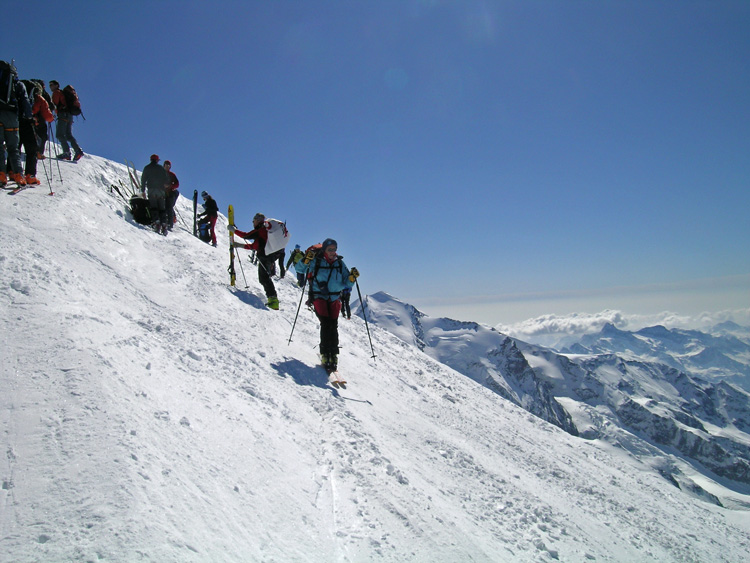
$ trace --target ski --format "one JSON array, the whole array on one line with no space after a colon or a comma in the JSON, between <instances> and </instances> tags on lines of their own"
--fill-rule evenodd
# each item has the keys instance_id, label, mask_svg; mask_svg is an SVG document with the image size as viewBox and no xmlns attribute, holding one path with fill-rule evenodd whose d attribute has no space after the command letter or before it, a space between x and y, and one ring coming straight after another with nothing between
<instances>
[{"instance_id":1,"label":"ski","mask_svg":"<svg viewBox=\"0 0 750 563\"><path fill-rule=\"evenodd\" d=\"M198 192L196 188L193 197L193 235L198 238L197 219L197 212Z\"/></svg>"},{"instance_id":2,"label":"ski","mask_svg":"<svg viewBox=\"0 0 750 563\"><path fill-rule=\"evenodd\" d=\"M321 367L325 370L328 377L329 383L335 388L339 388L346 389L347 381L342 378L339 373L338 370L324 364L321 364Z\"/></svg>"},{"instance_id":3,"label":"ski","mask_svg":"<svg viewBox=\"0 0 750 563\"><path fill-rule=\"evenodd\" d=\"M142 189L136 173L134 164L130 162L126 159L125 161L128 171L129 178L132 185L135 193L141 193ZM130 169L132 164L132 170Z\"/></svg>"},{"instance_id":4,"label":"ski","mask_svg":"<svg viewBox=\"0 0 750 563\"><path fill-rule=\"evenodd\" d=\"M142 189L141 181L136 170L136 168L134 162L130 161L129 161L129 165L132 169L133 175L138 186L138 187Z\"/></svg>"},{"instance_id":5,"label":"ski","mask_svg":"<svg viewBox=\"0 0 750 563\"><path fill-rule=\"evenodd\" d=\"M234 264L235 253L234 240L234 233L233 229L229 229L229 243L230 263L228 269L230 277L230 285L235 287L236 278L236 274ZM228 222L231 227L234 227L234 210L232 205L229 205L228 210Z\"/></svg>"},{"instance_id":6,"label":"ski","mask_svg":"<svg viewBox=\"0 0 750 563\"><path fill-rule=\"evenodd\" d=\"M326 369L329 377L329 381L334 388L346 389L347 382L340 377L337 371L330 371Z\"/></svg>"},{"instance_id":7,"label":"ski","mask_svg":"<svg viewBox=\"0 0 750 563\"><path fill-rule=\"evenodd\" d=\"M7 195L15 195L24 190L28 188L30 186L18 186L12 190L7 192Z\"/></svg>"}]
</instances>

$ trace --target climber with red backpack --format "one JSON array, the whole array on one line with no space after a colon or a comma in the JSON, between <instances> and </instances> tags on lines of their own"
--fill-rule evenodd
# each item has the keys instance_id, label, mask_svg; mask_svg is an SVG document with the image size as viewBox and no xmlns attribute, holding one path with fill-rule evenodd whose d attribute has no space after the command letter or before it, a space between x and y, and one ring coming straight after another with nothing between
<instances>
[{"instance_id":1,"label":"climber with red backpack","mask_svg":"<svg viewBox=\"0 0 750 563\"><path fill-rule=\"evenodd\" d=\"M52 92L52 101L56 107L57 121L56 136L60 142L62 149L62 153L56 156L60 160L71 160L71 146L74 150L73 162L81 159L84 154L73 135L72 131L73 119L75 115L82 115L79 98L70 84L61 90L59 82L52 80L48 82Z\"/></svg>"}]
</instances>

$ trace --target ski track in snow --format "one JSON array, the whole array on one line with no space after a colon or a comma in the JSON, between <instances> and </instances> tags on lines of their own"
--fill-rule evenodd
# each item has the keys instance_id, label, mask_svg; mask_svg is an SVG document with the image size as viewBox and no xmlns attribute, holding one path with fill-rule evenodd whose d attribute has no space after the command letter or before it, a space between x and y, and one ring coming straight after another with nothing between
<instances>
[{"instance_id":1,"label":"ski track in snow","mask_svg":"<svg viewBox=\"0 0 750 563\"><path fill-rule=\"evenodd\" d=\"M747 516L689 498L640 463L602 445L575 438L540 420L383 331L371 327L377 360L373 361L362 319L341 322L340 370L349 383L346 390L333 390L317 361L318 323L303 305L291 344L287 343L300 295L292 276L276 281L282 306L279 312L267 311L255 269L240 251L248 288L238 267L238 288L228 288L225 222L217 222L218 249L197 241L180 221L166 238L135 224L108 185L126 177L126 166L88 155L77 165L61 166L64 181L50 198L43 186L0 200L2 343L0 416L4 451L0 465L0 562L89 561L746 561L750 556ZM192 202L182 197L177 204L181 219L192 220ZM237 210L240 224L251 210Z\"/></svg>"}]
</instances>

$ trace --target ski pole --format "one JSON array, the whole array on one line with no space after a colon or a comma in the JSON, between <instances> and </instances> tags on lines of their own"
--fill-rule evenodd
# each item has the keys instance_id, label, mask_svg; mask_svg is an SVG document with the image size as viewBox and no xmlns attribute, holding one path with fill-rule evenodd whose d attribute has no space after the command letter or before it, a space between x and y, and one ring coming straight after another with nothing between
<instances>
[{"instance_id":1,"label":"ski pole","mask_svg":"<svg viewBox=\"0 0 750 563\"><path fill-rule=\"evenodd\" d=\"M248 289L249 287L244 273L244 269L242 265L240 257L238 252L235 253L239 264L243 278L245 282L245 289Z\"/></svg>"},{"instance_id":2,"label":"ski pole","mask_svg":"<svg viewBox=\"0 0 750 563\"><path fill-rule=\"evenodd\" d=\"M59 178L60 178L61 184L64 183L62 178L61 171L59 164L59 160L52 155L55 144L54 141L50 141L49 150L50 158L55 158L57 166ZM48 138L53 139L53 130L51 122L48 125ZM50 166L50 167L52 171L52 167Z\"/></svg>"},{"instance_id":3,"label":"ski pole","mask_svg":"<svg viewBox=\"0 0 750 563\"><path fill-rule=\"evenodd\" d=\"M52 192L50 176L47 171L46 158L44 158L40 161L42 162L42 167L44 172L45 178L48 183L50 187L50 192ZM42 152L41 154L43 158L44 157L44 153ZM51 162L50 165L51 167Z\"/></svg>"},{"instance_id":4,"label":"ski pole","mask_svg":"<svg viewBox=\"0 0 750 563\"><path fill-rule=\"evenodd\" d=\"M302 293L294 321L288 342L288 346L291 343L292 339L292 335L294 331L301 306L304 298L305 291L307 284L307 280L306 282L302 288Z\"/></svg>"},{"instance_id":5,"label":"ski pole","mask_svg":"<svg viewBox=\"0 0 750 563\"><path fill-rule=\"evenodd\" d=\"M189 228L187 224L184 220L181 214L177 208L176 206L173 208L180 220L184 227L189 230Z\"/></svg>"},{"instance_id":6,"label":"ski pole","mask_svg":"<svg viewBox=\"0 0 750 563\"><path fill-rule=\"evenodd\" d=\"M120 190L115 184L111 184L110 187L110 192L115 191L120 197L126 205L128 205L128 201L127 200L123 195Z\"/></svg>"},{"instance_id":7,"label":"ski pole","mask_svg":"<svg viewBox=\"0 0 750 563\"><path fill-rule=\"evenodd\" d=\"M357 290L358 295L361 305L362 303L363 316L365 323L369 341L371 348L372 354L371 358L375 359L375 355L370 333L368 324L367 319L365 303L362 297L359 286L358 282L355 278L355 283Z\"/></svg>"}]
</instances>

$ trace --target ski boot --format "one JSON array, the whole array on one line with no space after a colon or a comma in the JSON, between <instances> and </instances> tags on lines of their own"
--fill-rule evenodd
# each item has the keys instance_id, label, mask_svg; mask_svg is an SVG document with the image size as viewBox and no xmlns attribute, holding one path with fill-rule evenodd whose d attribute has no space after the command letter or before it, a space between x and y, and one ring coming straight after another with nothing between
<instances>
[{"instance_id":1,"label":"ski boot","mask_svg":"<svg viewBox=\"0 0 750 563\"><path fill-rule=\"evenodd\" d=\"M337 354L321 354L321 362L323 366L327 373L331 374L337 371Z\"/></svg>"}]
</instances>

